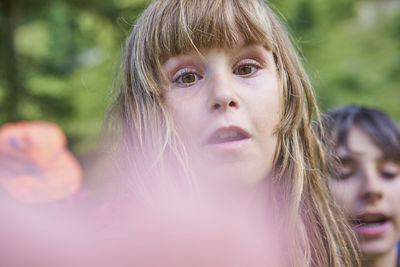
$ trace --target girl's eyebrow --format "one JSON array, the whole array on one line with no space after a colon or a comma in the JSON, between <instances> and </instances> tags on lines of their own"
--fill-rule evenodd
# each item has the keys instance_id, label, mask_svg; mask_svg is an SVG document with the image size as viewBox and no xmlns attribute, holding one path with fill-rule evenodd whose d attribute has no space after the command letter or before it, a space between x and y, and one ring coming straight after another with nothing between
<instances>
[{"instance_id":1,"label":"girl's eyebrow","mask_svg":"<svg viewBox=\"0 0 400 267\"><path fill-rule=\"evenodd\" d=\"M395 175L399 175L400 173L400 161L391 159L386 159L388 160L383 159L378 162L378 167L381 169L389 170L394 172L398 174Z\"/></svg>"},{"instance_id":2,"label":"girl's eyebrow","mask_svg":"<svg viewBox=\"0 0 400 267\"><path fill-rule=\"evenodd\" d=\"M263 46L255 45L250 45L246 44L242 46L240 50L233 52L232 58L232 62L235 62L240 60L244 58L250 58L256 60L264 67L270 66L272 64L273 58L269 50L265 49Z\"/></svg>"},{"instance_id":3,"label":"girl's eyebrow","mask_svg":"<svg viewBox=\"0 0 400 267\"><path fill-rule=\"evenodd\" d=\"M350 164L354 162L354 160L349 156L345 156L343 157L339 157L340 163L343 164Z\"/></svg>"},{"instance_id":4,"label":"girl's eyebrow","mask_svg":"<svg viewBox=\"0 0 400 267\"><path fill-rule=\"evenodd\" d=\"M163 63L162 68L165 74L169 77L173 76L178 70L184 67L199 67L201 61L199 57L194 54L183 54L175 56L174 56L168 59Z\"/></svg>"},{"instance_id":5,"label":"girl's eyebrow","mask_svg":"<svg viewBox=\"0 0 400 267\"><path fill-rule=\"evenodd\" d=\"M231 50L230 53L234 55L237 55L238 53L245 52L249 50L259 50L257 45L253 44L245 43L241 43L237 45L237 46L230 49Z\"/></svg>"},{"instance_id":6,"label":"girl's eyebrow","mask_svg":"<svg viewBox=\"0 0 400 267\"><path fill-rule=\"evenodd\" d=\"M264 62L259 63L267 63L269 59L268 54L269 51L262 46L256 45L255 44L241 43L240 46L229 49L228 53L232 60L232 61L236 61L240 59L245 56L250 56L249 54L255 55L256 59ZM162 65L164 70L169 74L176 71L180 68L185 65L193 65L197 66L204 62L204 60L206 59L194 52L193 53L189 53L173 56L166 60ZM201 53L205 53L209 49L201 51ZM265 51L262 50L265 49Z\"/></svg>"},{"instance_id":7,"label":"girl's eyebrow","mask_svg":"<svg viewBox=\"0 0 400 267\"><path fill-rule=\"evenodd\" d=\"M392 164L396 165L400 167L400 162L397 158L397 160L389 156L386 155L379 159L379 161L380 165L387 164Z\"/></svg>"},{"instance_id":8,"label":"girl's eyebrow","mask_svg":"<svg viewBox=\"0 0 400 267\"><path fill-rule=\"evenodd\" d=\"M173 56L169 58L162 64L164 68L169 68L174 65L179 63L181 61L188 61L188 57L190 57L190 55L182 54L174 56Z\"/></svg>"}]
</instances>

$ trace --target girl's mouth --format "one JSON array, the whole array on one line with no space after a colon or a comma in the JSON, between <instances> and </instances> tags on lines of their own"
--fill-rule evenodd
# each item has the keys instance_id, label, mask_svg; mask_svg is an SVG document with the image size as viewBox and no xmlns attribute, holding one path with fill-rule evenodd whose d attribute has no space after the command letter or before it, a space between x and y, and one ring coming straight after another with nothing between
<instances>
[{"instance_id":1,"label":"girl's mouth","mask_svg":"<svg viewBox=\"0 0 400 267\"><path fill-rule=\"evenodd\" d=\"M352 221L353 226L355 231L359 234L366 236L377 236L383 234L387 229L390 225L390 219L384 215L380 214L366 214Z\"/></svg>"},{"instance_id":2,"label":"girl's mouth","mask_svg":"<svg viewBox=\"0 0 400 267\"><path fill-rule=\"evenodd\" d=\"M243 148L247 144L250 139L250 135L244 130L238 127L234 126L228 127L222 127L213 132L207 140L206 144L215 151L232 151L237 150Z\"/></svg>"},{"instance_id":3,"label":"girl's mouth","mask_svg":"<svg viewBox=\"0 0 400 267\"><path fill-rule=\"evenodd\" d=\"M225 131L220 131L215 134L210 138L209 143L210 144L218 144L230 142L238 141L246 139L247 137L243 134L239 132L232 130L229 130Z\"/></svg>"}]
</instances>

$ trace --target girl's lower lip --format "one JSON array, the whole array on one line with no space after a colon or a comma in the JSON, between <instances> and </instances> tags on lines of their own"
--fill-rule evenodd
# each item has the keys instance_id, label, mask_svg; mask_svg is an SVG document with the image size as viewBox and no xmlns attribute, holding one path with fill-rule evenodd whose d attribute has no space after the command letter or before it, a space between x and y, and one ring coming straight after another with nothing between
<instances>
[{"instance_id":1,"label":"girl's lower lip","mask_svg":"<svg viewBox=\"0 0 400 267\"><path fill-rule=\"evenodd\" d=\"M227 142L221 143L212 144L208 144L207 146L214 150L219 151L226 151L239 149L246 145L250 140L250 138L246 138L240 140Z\"/></svg>"},{"instance_id":2,"label":"girl's lower lip","mask_svg":"<svg viewBox=\"0 0 400 267\"><path fill-rule=\"evenodd\" d=\"M388 228L390 224L390 220L386 221L381 224L371 225L367 226L367 224L362 224L354 226L354 230L359 234L366 236L376 236L384 233Z\"/></svg>"}]
</instances>

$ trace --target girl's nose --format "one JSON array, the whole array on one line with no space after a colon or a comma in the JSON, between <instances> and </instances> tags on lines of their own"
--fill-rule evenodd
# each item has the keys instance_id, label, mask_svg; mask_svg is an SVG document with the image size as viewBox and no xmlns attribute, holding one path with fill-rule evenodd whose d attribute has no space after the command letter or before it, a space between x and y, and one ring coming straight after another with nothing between
<instances>
[{"instance_id":1,"label":"girl's nose","mask_svg":"<svg viewBox=\"0 0 400 267\"><path fill-rule=\"evenodd\" d=\"M218 101L215 101L211 108L212 111L220 110L224 110L224 111L228 109L229 108L238 108L238 102L233 99L231 99L228 97L224 98L218 99Z\"/></svg>"},{"instance_id":2,"label":"girl's nose","mask_svg":"<svg viewBox=\"0 0 400 267\"><path fill-rule=\"evenodd\" d=\"M367 170L365 171L364 172L364 179L363 184L362 199L372 204L382 199L383 195L383 185L379 175L371 170Z\"/></svg>"},{"instance_id":3,"label":"girl's nose","mask_svg":"<svg viewBox=\"0 0 400 267\"><path fill-rule=\"evenodd\" d=\"M216 77L211 80L210 93L209 107L211 112L221 111L225 112L231 109L239 109L240 105L238 97L236 93L235 84L230 78L221 79L220 77Z\"/></svg>"}]
</instances>

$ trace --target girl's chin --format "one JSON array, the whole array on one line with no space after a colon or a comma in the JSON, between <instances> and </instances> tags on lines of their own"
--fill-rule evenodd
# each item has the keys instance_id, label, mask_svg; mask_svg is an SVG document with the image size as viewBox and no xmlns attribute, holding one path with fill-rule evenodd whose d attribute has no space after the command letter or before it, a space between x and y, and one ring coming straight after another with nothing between
<instances>
[{"instance_id":1,"label":"girl's chin","mask_svg":"<svg viewBox=\"0 0 400 267\"><path fill-rule=\"evenodd\" d=\"M264 180L268 176L271 168L264 167L269 164L264 164L261 167L256 164L243 161L233 162L225 163L227 162L211 162L207 161L206 163L202 162L194 167L194 172L201 182L207 181L208 182L213 183L217 182L236 183L238 182L244 185L254 185L258 184Z\"/></svg>"},{"instance_id":2,"label":"girl's chin","mask_svg":"<svg viewBox=\"0 0 400 267\"><path fill-rule=\"evenodd\" d=\"M204 170L197 172L199 178L202 182L217 183L228 183L244 185L255 185L259 183L264 180L267 175L257 173L238 168L227 167L225 168L204 168L209 170L208 171Z\"/></svg>"}]
</instances>

